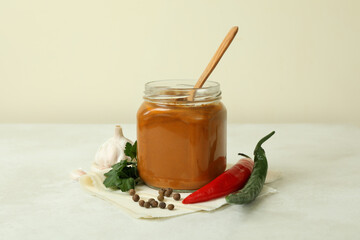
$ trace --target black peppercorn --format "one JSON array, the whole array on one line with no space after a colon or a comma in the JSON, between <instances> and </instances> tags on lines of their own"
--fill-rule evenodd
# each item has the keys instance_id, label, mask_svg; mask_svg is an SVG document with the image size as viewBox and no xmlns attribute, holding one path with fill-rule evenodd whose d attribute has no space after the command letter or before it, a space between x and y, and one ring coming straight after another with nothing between
<instances>
[{"instance_id":1,"label":"black peppercorn","mask_svg":"<svg viewBox=\"0 0 360 240\"><path fill-rule=\"evenodd\" d=\"M155 201L150 202L151 206L153 207L157 207L158 206L158 202L154 200Z\"/></svg>"},{"instance_id":2,"label":"black peppercorn","mask_svg":"<svg viewBox=\"0 0 360 240\"><path fill-rule=\"evenodd\" d=\"M164 188L160 188L162 189L159 189L158 193L164 195L164 194L166 190Z\"/></svg>"},{"instance_id":3,"label":"black peppercorn","mask_svg":"<svg viewBox=\"0 0 360 240\"><path fill-rule=\"evenodd\" d=\"M144 205L145 208L150 208L150 203L149 202L145 202Z\"/></svg>"},{"instance_id":4,"label":"black peppercorn","mask_svg":"<svg viewBox=\"0 0 360 240\"><path fill-rule=\"evenodd\" d=\"M134 189L130 189L129 192L129 193L132 197L136 192Z\"/></svg>"},{"instance_id":5,"label":"black peppercorn","mask_svg":"<svg viewBox=\"0 0 360 240\"><path fill-rule=\"evenodd\" d=\"M138 202L140 198L138 194L136 194L132 197L133 201Z\"/></svg>"},{"instance_id":6,"label":"black peppercorn","mask_svg":"<svg viewBox=\"0 0 360 240\"><path fill-rule=\"evenodd\" d=\"M159 206L162 210L163 209L166 207L166 203L164 202L160 202Z\"/></svg>"},{"instance_id":7,"label":"black peppercorn","mask_svg":"<svg viewBox=\"0 0 360 240\"><path fill-rule=\"evenodd\" d=\"M181 196L179 193L175 193L174 195L173 193L173 199L177 201L180 200Z\"/></svg>"},{"instance_id":8,"label":"black peppercorn","mask_svg":"<svg viewBox=\"0 0 360 240\"><path fill-rule=\"evenodd\" d=\"M167 197L170 197L171 193L171 191L167 190L166 190L164 195Z\"/></svg>"},{"instance_id":9,"label":"black peppercorn","mask_svg":"<svg viewBox=\"0 0 360 240\"><path fill-rule=\"evenodd\" d=\"M164 200L164 196L161 194L156 198L160 201L163 201Z\"/></svg>"},{"instance_id":10,"label":"black peppercorn","mask_svg":"<svg viewBox=\"0 0 360 240\"><path fill-rule=\"evenodd\" d=\"M170 196L173 191L173 189L172 188L168 188L165 190L170 192Z\"/></svg>"}]
</instances>

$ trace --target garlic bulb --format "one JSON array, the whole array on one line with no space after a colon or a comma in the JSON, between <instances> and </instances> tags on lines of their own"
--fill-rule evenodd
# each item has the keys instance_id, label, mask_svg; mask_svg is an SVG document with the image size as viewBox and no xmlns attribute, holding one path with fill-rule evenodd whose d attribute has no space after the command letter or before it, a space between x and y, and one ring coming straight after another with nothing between
<instances>
[{"instance_id":1,"label":"garlic bulb","mask_svg":"<svg viewBox=\"0 0 360 240\"><path fill-rule=\"evenodd\" d=\"M131 160L130 158L126 156L124 152L127 141L133 144L133 142L123 136L123 134L122 129L120 125L116 125L115 128L115 133L114 137L111 138L106 141L98 150L95 156L95 160L93 164L93 169L96 170L101 170L111 168L111 166L121 161L126 159Z\"/></svg>"}]
</instances>

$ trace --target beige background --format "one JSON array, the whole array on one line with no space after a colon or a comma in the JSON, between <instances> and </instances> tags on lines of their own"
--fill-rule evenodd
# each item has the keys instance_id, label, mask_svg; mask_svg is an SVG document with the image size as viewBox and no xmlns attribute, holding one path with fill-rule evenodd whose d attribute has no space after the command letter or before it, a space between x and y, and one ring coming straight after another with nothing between
<instances>
[{"instance_id":1,"label":"beige background","mask_svg":"<svg viewBox=\"0 0 360 240\"><path fill-rule=\"evenodd\" d=\"M219 81L222 86L223 100L228 109L229 122L248 123L283 123L304 122L327 123L348 123L360 125L360 1L321 1L317 0L301 1L137 1L103 1L75 0L53 1L0 0L0 123L134 123L137 109L141 102L144 83L151 80L177 78L198 78L230 27L234 25L239 25L239 33L222 60L211 76L211 80Z\"/></svg>"}]
</instances>

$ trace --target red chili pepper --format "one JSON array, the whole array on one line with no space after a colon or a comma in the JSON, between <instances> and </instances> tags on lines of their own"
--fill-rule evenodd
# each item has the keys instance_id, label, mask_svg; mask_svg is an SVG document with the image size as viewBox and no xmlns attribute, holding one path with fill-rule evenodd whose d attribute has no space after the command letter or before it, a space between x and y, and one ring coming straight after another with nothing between
<instances>
[{"instance_id":1,"label":"red chili pepper","mask_svg":"<svg viewBox=\"0 0 360 240\"><path fill-rule=\"evenodd\" d=\"M244 158L239 160L235 165L220 175L212 181L198 190L191 194L182 201L183 204L186 204L202 202L225 196L240 189L245 185L251 174L254 164L252 160L248 158Z\"/></svg>"}]
</instances>

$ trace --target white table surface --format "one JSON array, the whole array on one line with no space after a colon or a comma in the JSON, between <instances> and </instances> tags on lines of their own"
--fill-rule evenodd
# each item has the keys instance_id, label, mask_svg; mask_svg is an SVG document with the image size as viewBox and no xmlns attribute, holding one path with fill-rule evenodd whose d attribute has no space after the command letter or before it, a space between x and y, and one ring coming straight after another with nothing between
<instances>
[{"instance_id":1,"label":"white table surface","mask_svg":"<svg viewBox=\"0 0 360 240\"><path fill-rule=\"evenodd\" d=\"M69 173L80 166L88 170L98 146L113 134L113 125L0 125L0 239L157 239L164 237L170 239L227 239L231 237L241 239L359 239L360 225L360 128L352 126L334 125L228 125L228 162L235 162L238 158L237 153L242 152L251 154L255 145L259 139L275 129L276 133L264 146L269 162L269 169L282 171L282 179L270 184L280 192L244 206L233 205L208 213L198 213L166 219L150 220L134 219L114 206L83 191L78 183L69 179ZM123 125L125 136L135 140L135 125Z\"/></svg>"}]
</instances>

